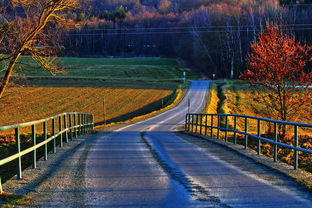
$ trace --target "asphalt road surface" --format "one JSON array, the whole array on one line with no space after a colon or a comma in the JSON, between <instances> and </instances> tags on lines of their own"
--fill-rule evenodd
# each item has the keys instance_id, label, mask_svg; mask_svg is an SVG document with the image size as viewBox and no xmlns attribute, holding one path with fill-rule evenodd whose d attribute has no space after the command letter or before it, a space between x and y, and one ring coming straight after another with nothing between
<instances>
[{"instance_id":1,"label":"asphalt road surface","mask_svg":"<svg viewBox=\"0 0 312 208\"><path fill-rule=\"evenodd\" d=\"M225 208L232 207L257 208L305 208L312 207L310 196L298 189L293 181L267 168L261 166L250 160L209 143L205 142L207 149L190 141L199 139L190 136L189 140L178 136L173 130L178 124L183 124L187 110L187 100L191 99L191 112L200 112L205 105L209 81L194 81L182 102L173 109L143 121L120 128L113 132L98 134L91 138L92 144L86 145L87 153L80 156L73 154L71 162L60 164L60 170L50 176L49 181L43 184L50 184L37 189L33 206L52 207L108 207L147 208L166 207L171 208L194 207L221 207Z\"/></svg>"}]
</instances>

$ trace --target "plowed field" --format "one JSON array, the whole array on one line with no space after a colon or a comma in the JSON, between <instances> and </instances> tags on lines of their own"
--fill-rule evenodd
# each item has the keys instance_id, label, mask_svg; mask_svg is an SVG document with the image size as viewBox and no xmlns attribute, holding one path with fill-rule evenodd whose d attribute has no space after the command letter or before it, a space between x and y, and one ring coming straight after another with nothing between
<instances>
[{"instance_id":1,"label":"plowed field","mask_svg":"<svg viewBox=\"0 0 312 208\"><path fill-rule=\"evenodd\" d=\"M85 112L95 114L95 122L100 122L104 120L104 116L106 113L106 119L108 120L122 116L124 116L143 107L155 104L161 105L161 100L169 95L173 92L172 90L154 89L117 89L107 88L85 87L14 87L9 89L5 96L2 99L0 105L1 112L0 125L7 125L35 120L66 112Z\"/></svg>"}]
</instances>

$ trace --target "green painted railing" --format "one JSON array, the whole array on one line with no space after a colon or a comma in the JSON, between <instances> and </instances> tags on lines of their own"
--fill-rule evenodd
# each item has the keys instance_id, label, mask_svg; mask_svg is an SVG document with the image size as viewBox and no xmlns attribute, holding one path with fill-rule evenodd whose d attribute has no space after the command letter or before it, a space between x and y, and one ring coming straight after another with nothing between
<instances>
[{"instance_id":1,"label":"green painted railing","mask_svg":"<svg viewBox=\"0 0 312 208\"><path fill-rule=\"evenodd\" d=\"M0 132L13 130L15 139L16 153L6 158L0 160L0 167L16 160L17 162L17 166L16 171L18 179L22 179L22 156L27 154L32 153L32 164L33 168L37 168L37 149L44 146L44 160L48 160L48 143L53 142L52 148L52 152L56 154L56 148L57 140L59 139L60 146L63 147L63 139L67 144L70 139L77 138L77 136L82 135L88 133L93 130L94 124L94 116L91 114L82 113L78 112L67 112L44 119L34 121L25 123L11 125L9 126L0 126ZM20 136L21 134L20 129L27 127L31 127L32 146L24 150L21 150L21 140ZM40 124L42 126L44 141L37 144L37 133L36 129ZM3 191L0 176L0 193ZM49 126L52 131L49 135L48 131ZM47 125L50 123L50 126Z\"/></svg>"},{"instance_id":2,"label":"green painted railing","mask_svg":"<svg viewBox=\"0 0 312 208\"><path fill-rule=\"evenodd\" d=\"M243 145L246 150L249 144L249 141L253 139L257 141L257 153L261 155L261 141L266 142L272 144L273 160L275 163L278 158L278 147L286 148L294 151L293 158L293 163L294 169L298 169L299 159L299 152L306 153L312 156L312 150L299 147L299 132L298 128L305 128L308 132L312 132L312 124L289 122L257 117L233 114L186 114L185 123L185 131L197 134L214 137L221 139L221 133L225 134L223 138L225 142L229 142L229 133L232 131L233 135L232 139L234 144L237 144L238 133L239 134L243 135ZM293 141L293 145L287 144L282 142L278 142L279 132L280 128L289 129L290 125L292 127ZM273 138L266 138L262 136L263 130L264 122L267 122L267 126L271 125L273 130L272 134ZM241 124L242 126L240 131L238 125L238 119L242 120ZM229 122L230 118L233 119L231 123ZM308 133L310 137L312 134Z\"/></svg>"}]
</instances>

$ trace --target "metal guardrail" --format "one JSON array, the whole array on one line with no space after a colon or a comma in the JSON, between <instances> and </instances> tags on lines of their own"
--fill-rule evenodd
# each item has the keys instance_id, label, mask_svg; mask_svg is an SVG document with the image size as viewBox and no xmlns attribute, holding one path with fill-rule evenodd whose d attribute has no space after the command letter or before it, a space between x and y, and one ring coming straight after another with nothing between
<instances>
[{"instance_id":1,"label":"metal guardrail","mask_svg":"<svg viewBox=\"0 0 312 208\"><path fill-rule=\"evenodd\" d=\"M57 138L59 139L61 148L63 145L63 137L64 135L65 142L68 143L69 139L77 138L77 136L85 134L93 130L94 124L94 117L92 114L88 114L79 112L67 112L44 119L34 121L25 123L11 125L9 126L0 126L0 132L3 131L14 130L15 139L16 153L6 158L0 160L0 167L13 161L17 159L17 175L18 179L22 179L22 156L23 156L32 152L32 164L33 168L37 168L37 149L44 146L44 160L48 160L48 143L53 141L52 152L56 153ZM20 136L21 134L20 129L24 127L31 127L32 146L26 149L21 151L21 140ZM37 140L36 127L41 124L42 125L44 141L37 144ZM48 139L48 121L52 122L51 123L51 135ZM2 189L1 178L0 176L0 193L2 193ZM56 120L58 123L58 130L56 133Z\"/></svg>"},{"instance_id":2,"label":"metal guardrail","mask_svg":"<svg viewBox=\"0 0 312 208\"><path fill-rule=\"evenodd\" d=\"M298 140L299 136L298 127L312 128L312 124L299 123L282 121L264 118L243 115L231 114L186 114L185 127L185 132L198 133L202 135L208 136L208 129L210 132L209 136L213 137L215 132L212 130L217 129L217 134L216 136L218 140L220 137L220 132L223 131L224 133L224 138L225 142L229 142L228 139L228 132L233 132L233 143L237 145L237 134L241 134L244 135L244 148L247 149L248 145L249 137L258 141L257 146L257 153L261 155L261 141L267 142L273 145L273 159L275 163L277 160L278 150L278 146L294 150L293 163L294 169L298 169L298 159L299 161L298 153L301 152L312 154L312 150L302 148L298 146L299 142ZM278 125L293 126L294 140L294 146L284 143L278 141ZM261 127L262 121L264 121L274 125L274 139L265 138L261 136ZM253 134L248 132L250 120L255 120L257 124L256 130L257 134ZM244 118L244 131L237 130L237 122L238 118ZM232 128L229 128L229 118L233 118L233 124ZM215 126L214 123L218 123Z\"/></svg>"}]
</instances>

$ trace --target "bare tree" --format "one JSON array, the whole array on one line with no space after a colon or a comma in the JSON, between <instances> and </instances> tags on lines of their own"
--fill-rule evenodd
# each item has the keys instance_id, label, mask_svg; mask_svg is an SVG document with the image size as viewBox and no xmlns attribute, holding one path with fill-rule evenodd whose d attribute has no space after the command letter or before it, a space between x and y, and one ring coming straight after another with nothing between
<instances>
[{"instance_id":1,"label":"bare tree","mask_svg":"<svg viewBox=\"0 0 312 208\"><path fill-rule=\"evenodd\" d=\"M0 65L5 73L3 78L0 81L0 99L9 83L9 82L12 75L15 71L20 59L21 55L29 55L42 67L48 70L52 73L56 73L60 68L55 58L57 53L60 49L60 38L61 30L67 26L72 26L73 24L67 17L69 12L78 8L79 0L5 0L0 2L0 55Z\"/></svg>"}]
</instances>

